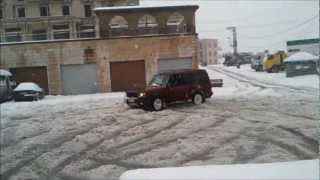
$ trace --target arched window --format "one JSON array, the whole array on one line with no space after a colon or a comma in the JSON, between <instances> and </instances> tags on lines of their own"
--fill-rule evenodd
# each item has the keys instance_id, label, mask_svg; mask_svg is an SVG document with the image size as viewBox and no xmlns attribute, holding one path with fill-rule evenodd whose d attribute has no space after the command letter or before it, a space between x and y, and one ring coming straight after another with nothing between
<instances>
[{"instance_id":1,"label":"arched window","mask_svg":"<svg viewBox=\"0 0 320 180\"><path fill-rule=\"evenodd\" d=\"M184 18L184 16L183 16L179 13L176 12L174 13L168 18L167 23L168 32L171 33L181 33L186 31L186 26Z\"/></svg>"},{"instance_id":2,"label":"arched window","mask_svg":"<svg viewBox=\"0 0 320 180\"><path fill-rule=\"evenodd\" d=\"M128 23L125 19L124 17L120 16L115 16L110 20L109 24L110 32L111 36L120 36L127 35L128 29Z\"/></svg>"},{"instance_id":3,"label":"arched window","mask_svg":"<svg viewBox=\"0 0 320 180\"><path fill-rule=\"evenodd\" d=\"M146 14L141 17L140 18L138 21L138 30L140 34L157 34L158 32L158 24L156 20L153 16Z\"/></svg>"}]
</instances>

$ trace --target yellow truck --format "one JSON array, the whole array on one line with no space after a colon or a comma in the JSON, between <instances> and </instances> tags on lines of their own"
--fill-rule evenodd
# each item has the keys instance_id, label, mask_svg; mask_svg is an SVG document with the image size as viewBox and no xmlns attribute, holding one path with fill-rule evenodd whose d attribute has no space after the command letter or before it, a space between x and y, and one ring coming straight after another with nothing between
<instances>
[{"instance_id":1,"label":"yellow truck","mask_svg":"<svg viewBox=\"0 0 320 180\"><path fill-rule=\"evenodd\" d=\"M283 61L287 56L287 54L283 51L279 51L276 53L271 55L267 55L264 60L263 63L263 67L264 71L266 71L270 73L273 72L278 72L282 70L284 70L285 67Z\"/></svg>"}]
</instances>

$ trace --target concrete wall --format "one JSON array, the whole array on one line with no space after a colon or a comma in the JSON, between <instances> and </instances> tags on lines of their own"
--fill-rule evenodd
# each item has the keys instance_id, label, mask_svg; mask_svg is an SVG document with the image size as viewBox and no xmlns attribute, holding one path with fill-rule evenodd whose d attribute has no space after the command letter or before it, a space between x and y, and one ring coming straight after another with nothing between
<instances>
[{"instance_id":1,"label":"concrete wall","mask_svg":"<svg viewBox=\"0 0 320 180\"><path fill-rule=\"evenodd\" d=\"M47 66L48 72L49 94L62 94L62 88L60 66L66 64L83 64L87 62L84 53L84 49L94 49L96 55L89 61L98 64L98 86L99 92L106 92L111 91L110 74L110 70L109 63L115 61L126 61L145 60L146 64L146 78L147 82L150 81L153 75L157 70L157 59L166 59L188 57L192 57L193 61L193 69L198 67L196 52L196 41L197 37L194 35L183 36L159 36L135 38L102 39L86 40L79 40L55 42L27 43L21 43L6 45L2 45L1 50L1 57L0 68L4 68L6 69L18 67L43 66Z\"/></svg>"}]
</instances>

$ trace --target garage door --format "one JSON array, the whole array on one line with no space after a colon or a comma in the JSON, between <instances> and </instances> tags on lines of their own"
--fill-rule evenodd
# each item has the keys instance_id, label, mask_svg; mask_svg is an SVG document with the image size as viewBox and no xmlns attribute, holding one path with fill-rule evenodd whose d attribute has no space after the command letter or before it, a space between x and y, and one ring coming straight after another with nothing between
<instances>
[{"instance_id":1,"label":"garage door","mask_svg":"<svg viewBox=\"0 0 320 180\"><path fill-rule=\"evenodd\" d=\"M123 91L144 88L146 84L145 71L145 63L142 59L142 61L121 62L111 62L110 65L111 79L111 83L112 91Z\"/></svg>"},{"instance_id":2,"label":"garage door","mask_svg":"<svg viewBox=\"0 0 320 180\"><path fill-rule=\"evenodd\" d=\"M192 59L190 58L182 58L180 59L168 59L158 60L158 72L160 72L168 70L185 69L191 69L192 67Z\"/></svg>"},{"instance_id":3,"label":"garage door","mask_svg":"<svg viewBox=\"0 0 320 180\"><path fill-rule=\"evenodd\" d=\"M62 81L63 87L63 94L67 95L78 94L89 94L96 93L97 91L97 69L96 64L85 64L83 65L65 65L61 66Z\"/></svg>"},{"instance_id":4,"label":"garage door","mask_svg":"<svg viewBox=\"0 0 320 180\"><path fill-rule=\"evenodd\" d=\"M42 67L31 67L15 68L11 68L10 70L13 75L13 79L18 83L25 82L33 82L37 84L43 89L44 89L45 93L48 94L48 85L47 68L44 66L40 66Z\"/></svg>"}]
</instances>

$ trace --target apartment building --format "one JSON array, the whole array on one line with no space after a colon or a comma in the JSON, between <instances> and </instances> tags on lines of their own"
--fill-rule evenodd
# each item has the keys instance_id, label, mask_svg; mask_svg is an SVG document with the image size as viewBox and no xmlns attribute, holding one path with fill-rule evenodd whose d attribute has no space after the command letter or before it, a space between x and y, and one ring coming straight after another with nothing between
<instances>
[{"instance_id":1,"label":"apartment building","mask_svg":"<svg viewBox=\"0 0 320 180\"><path fill-rule=\"evenodd\" d=\"M92 10L97 7L114 6L121 6L138 5L140 0L0 0L0 42L19 42L30 41L53 40L85 38L89 38L96 37L98 28L96 22L97 20Z\"/></svg>"},{"instance_id":2,"label":"apartment building","mask_svg":"<svg viewBox=\"0 0 320 180\"><path fill-rule=\"evenodd\" d=\"M218 45L218 40L216 39L199 39L198 44L198 56L199 62L203 65L213 64L217 64L218 62L218 57L219 59L218 52L220 51L220 47Z\"/></svg>"},{"instance_id":3,"label":"apartment building","mask_svg":"<svg viewBox=\"0 0 320 180\"><path fill-rule=\"evenodd\" d=\"M71 94L84 94L115 91L122 91L143 88L151 80L153 75L160 71L167 70L187 68L198 68L197 51L197 36L195 22L195 12L200 7L193 5L184 5L180 6L156 6L152 7L146 6L100 7L94 9L92 16L96 17L96 31L98 36L94 38L85 38L57 39L38 41L8 42L1 43L0 64L0 68L9 70L17 82L35 82L49 94L55 95L60 94L68 95ZM75 3L84 2L79 0L71 1ZM58 37L53 34L53 38ZM53 0L49 2L56 2Z\"/></svg>"}]
</instances>

